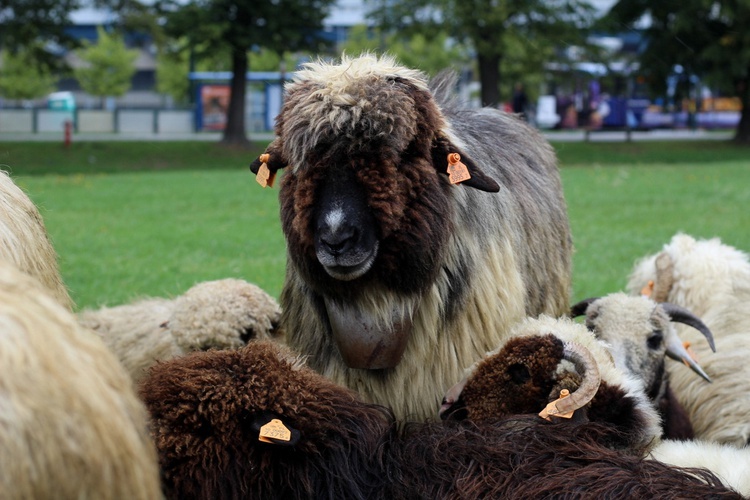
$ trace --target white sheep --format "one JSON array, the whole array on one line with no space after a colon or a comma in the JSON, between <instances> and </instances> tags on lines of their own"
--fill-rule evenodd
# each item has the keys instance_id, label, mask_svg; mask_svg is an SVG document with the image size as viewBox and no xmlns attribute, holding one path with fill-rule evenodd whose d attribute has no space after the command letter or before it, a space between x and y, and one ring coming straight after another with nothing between
<instances>
[{"instance_id":1,"label":"white sheep","mask_svg":"<svg viewBox=\"0 0 750 500\"><path fill-rule=\"evenodd\" d=\"M665 301L685 307L700 317L713 333L716 343L716 353L712 353L695 331L678 328L679 337L689 342L701 365L713 382L709 385L688 373L681 366L668 366L671 386L678 399L688 412L697 438L744 447L750 438L750 350L750 262L747 254L723 243L718 239L698 240L686 234L677 234L659 253L641 259L635 266L628 283L628 291L636 295L652 280L654 284L653 300Z\"/></svg>"},{"instance_id":2,"label":"white sheep","mask_svg":"<svg viewBox=\"0 0 750 500\"><path fill-rule=\"evenodd\" d=\"M647 457L676 467L691 468L696 468L700 467L708 469L721 479L723 483L746 497L750 497L750 447L739 449L733 446L709 441L686 441L664 440L653 448Z\"/></svg>"},{"instance_id":3,"label":"white sheep","mask_svg":"<svg viewBox=\"0 0 750 500\"><path fill-rule=\"evenodd\" d=\"M114 356L96 335L80 326L71 312L67 310L35 279L20 271L12 264L0 259L0 495L4 500L41 499L92 499L109 500L132 499L152 500L162 497L156 451L147 429L147 414L127 374Z\"/></svg>"},{"instance_id":4,"label":"white sheep","mask_svg":"<svg viewBox=\"0 0 750 500\"><path fill-rule=\"evenodd\" d=\"M656 407L662 419L665 438L690 439L695 436L688 415L671 390L665 364L665 355L680 360L709 382L709 378L692 358L680 339L672 322L679 322L694 327L707 338L709 345L713 345L713 339L710 331L702 321L686 309L667 303L660 304L644 296L630 296L624 293L614 293L603 297L584 299L571 308L571 316L586 315L586 327L600 339L606 342L618 368L625 370L642 380L647 394Z\"/></svg>"},{"instance_id":5,"label":"white sheep","mask_svg":"<svg viewBox=\"0 0 750 500\"><path fill-rule=\"evenodd\" d=\"M123 305L82 310L78 316L81 324L94 330L115 353L124 365L136 384L145 375L145 370L157 361L180 356L192 351L242 347L250 338L278 339L282 337L278 324L281 312L277 301L256 285L239 279L228 278L196 284L182 295L175 298L150 298Z\"/></svg>"},{"instance_id":6,"label":"white sheep","mask_svg":"<svg viewBox=\"0 0 750 500\"><path fill-rule=\"evenodd\" d=\"M18 269L34 277L51 291L54 296L63 305L72 311L73 302L62 279L58 264L58 257L46 230L43 219L36 206L22 189L17 186L7 172L0 170L0 257L15 265Z\"/></svg>"}]
</instances>

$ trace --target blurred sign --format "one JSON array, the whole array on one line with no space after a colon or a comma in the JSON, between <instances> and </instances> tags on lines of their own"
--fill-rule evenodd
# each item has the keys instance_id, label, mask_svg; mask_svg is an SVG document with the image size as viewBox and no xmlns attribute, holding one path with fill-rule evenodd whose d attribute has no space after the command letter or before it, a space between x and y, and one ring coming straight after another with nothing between
<instances>
[{"instance_id":1,"label":"blurred sign","mask_svg":"<svg viewBox=\"0 0 750 500\"><path fill-rule=\"evenodd\" d=\"M201 117L202 129L210 131L223 131L226 125L226 117L230 99L230 89L229 85L203 85L200 91Z\"/></svg>"}]
</instances>

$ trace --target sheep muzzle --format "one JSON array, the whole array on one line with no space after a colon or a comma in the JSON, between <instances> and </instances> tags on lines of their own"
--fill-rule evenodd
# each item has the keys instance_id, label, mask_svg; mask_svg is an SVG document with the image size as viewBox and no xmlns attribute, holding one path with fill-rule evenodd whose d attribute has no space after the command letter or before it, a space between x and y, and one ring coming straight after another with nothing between
<instances>
[{"instance_id":1,"label":"sheep muzzle","mask_svg":"<svg viewBox=\"0 0 750 500\"><path fill-rule=\"evenodd\" d=\"M393 368L399 363L404 352L412 329L412 323L411 314L394 311L389 321L385 322L379 321L367 316L358 308L348 305L340 304L326 298L325 305L334 339L344 362L351 368L365 369L372 370Z\"/></svg>"}]
</instances>

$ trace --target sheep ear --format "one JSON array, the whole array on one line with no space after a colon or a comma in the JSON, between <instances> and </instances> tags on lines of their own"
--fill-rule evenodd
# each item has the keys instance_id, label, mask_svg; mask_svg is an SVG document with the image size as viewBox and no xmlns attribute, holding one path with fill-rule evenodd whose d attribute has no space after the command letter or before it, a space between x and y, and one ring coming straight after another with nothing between
<instances>
[{"instance_id":1,"label":"sheep ear","mask_svg":"<svg viewBox=\"0 0 750 500\"><path fill-rule=\"evenodd\" d=\"M498 192L500 188L499 184L493 179L485 174L466 153L462 151L457 147L446 137L439 137L433 142L432 153L432 158L433 164L438 172L448 175L450 166L454 165L453 160L456 160L465 167L468 178L463 177L451 182L458 183L487 192Z\"/></svg>"},{"instance_id":2,"label":"sheep ear","mask_svg":"<svg viewBox=\"0 0 750 500\"><path fill-rule=\"evenodd\" d=\"M268 186L272 187L277 172L288 164L281 154L281 148L280 139L277 138L268 146L265 152L252 162L249 167L252 173L256 174L256 180L264 187Z\"/></svg>"}]
</instances>

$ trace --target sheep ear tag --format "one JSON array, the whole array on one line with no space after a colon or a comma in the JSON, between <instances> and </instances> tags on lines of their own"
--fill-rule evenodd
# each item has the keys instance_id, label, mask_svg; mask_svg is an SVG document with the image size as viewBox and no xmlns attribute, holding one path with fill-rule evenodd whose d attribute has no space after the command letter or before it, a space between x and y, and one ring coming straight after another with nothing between
<instances>
[{"instance_id":1,"label":"sheep ear tag","mask_svg":"<svg viewBox=\"0 0 750 500\"><path fill-rule=\"evenodd\" d=\"M449 175L449 180L451 184L457 184L469 180L471 176L466 165L461 162L461 156L457 153L451 153L447 155L448 163L447 171Z\"/></svg>"},{"instance_id":2,"label":"sheep ear tag","mask_svg":"<svg viewBox=\"0 0 750 500\"><path fill-rule=\"evenodd\" d=\"M271 421L261 427L259 434L258 440L265 443L289 446L293 446L299 439L299 431L289 428L279 419L272 419Z\"/></svg>"},{"instance_id":3,"label":"sheep ear tag","mask_svg":"<svg viewBox=\"0 0 750 500\"><path fill-rule=\"evenodd\" d=\"M551 416L562 418L571 418L575 412L571 411L563 413L557 408L557 403L566 398L569 397L570 393L567 389L563 389L560 393L560 395L558 399L549 403L538 415L546 420L551 421Z\"/></svg>"},{"instance_id":4,"label":"sheep ear tag","mask_svg":"<svg viewBox=\"0 0 750 500\"><path fill-rule=\"evenodd\" d=\"M259 157L261 164L256 175L256 181L263 187L273 187L273 182L274 182L276 173L269 170L267 163L271 156L267 153L263 153Z\"/></svg>"}]
</instances>

